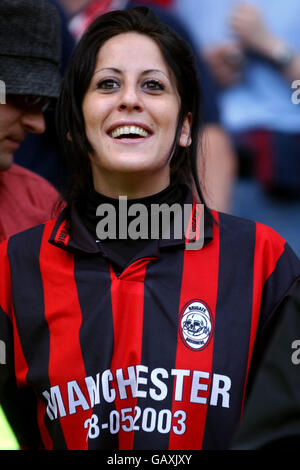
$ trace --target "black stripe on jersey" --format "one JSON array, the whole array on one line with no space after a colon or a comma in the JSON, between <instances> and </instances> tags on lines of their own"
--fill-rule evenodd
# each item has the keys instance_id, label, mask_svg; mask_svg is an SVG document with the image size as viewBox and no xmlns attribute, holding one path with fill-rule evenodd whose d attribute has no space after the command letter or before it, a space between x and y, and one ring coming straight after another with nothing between
<instances>
[{"instance_id":1,"label":"black stripe on jersey","mask_svg":"<svg viewBox=\"0 0 300 470\"><path fill-rule=\"evenodd\" d=\"M11 321L6 312L5 313L0 305L0 366L1 370L0 379L0 385L6 380L7 376L14 367L13 337L13 329Z\"/></svg>"},{"instance_id":2,"label":"black stripe on jersey","mask_svg":"<svg viewBox=\"0 0 300 470\"><path fill-rule=\"evenodd\" d=\"M263 289L261 308L262 314L260 318L259 326L262 327L266 321L266 312L272 312L274 308L281 300L296 278L300 276L300 264L290 246L286 242L285 248L278 260L274 270L267 280ZM280 285L281 289L278 288Z\"/></svg>"},{"instance_id":3,"label":"black stripe on jersey","mask_svg":"<svg viewBox=\"0 0 300 470\"><path fill-rule=\"evenodd\" d=\"M234 406L235 414L230 410L230 403L242 405L244 382L246 375L248 353L252 314L253 266L256 233L255 222L240 219L220 214L219 220L220 232L220 246L218 292L215 322L215 332L212 373L224 375L230 378L231 382L229 408L221 406L222 395L218 399L217 406L209 406L207 410L206 424L203 442L203 450L228 448L229 443L227 439L232 435L239 420L239 406ZM219 432L220 425L224 431ZM222 443L218 440L222 435Z\"/></svg>"},{"instance_id":4,"label":"black stripe on jersey","mask_svg":"<svg viewBox=\"0 0 300 470\"><path fill-rule=\"evenodd\" d=\"M149 264L146 271L145 281L144 304L143 334L141 364L149 368L148 380L153 369L162 368L169 372L169 378L158 378L167 385L168 391L166 398L154 403L148 392L147 397L138 399L137 405L143 410L148 407L158 410L168 409L172 411L173 386L174 378L170 375L171 369L175 367L176 359L178 324L178 317L182 277L184 250L169 250L162 251L160 260ZM157 429L150 433L144 432L141 428L135 432L133 449L168 449L169 434L159 433ZM154 385L148 383L147 390Z\"/></svg>"},{"instance_id":5,"label":"black stripe on jersey","mask_svg":"<svg viewBox=\"0 0 300 470\"><path fill-rule=\"evenodd\" d=\"M91 376L96 383L96 374L100 373L100 384L103 371L110 369L114 346L114 333L111 298L110 294L111 284L109 266L106 260L99 256L95 257L85 256L81 254L75 256L74 274L77 288L80 306L82 313L82 325L80 329L79 335L83 359L87 376ZM110 434L108 430L101 430L100 434L98 438L89 440L89 450L98 449L118 449L118 434ZM115 409L114 403L108 403L104 401L100 385L100 403L94 406L93 411L98 417L99 423L103 423L107 422L110 411Z\"/></svg>"},{"instance_id":6,"label":"black stripe on jersey","mask_svg":"<svg viewBox=\"0 0 300 470\"><path fill-rule=\"evenodd\" d=\"M45 318L43 286L39 264L39 256L44 227L45 226L41 225L16 235L9 240L8 247L8 255L10 264L12 289L16 323L20 340L25 358L28 365L28 371L26 379L29 384L33 382L38 389L38 393L48 390L51 386L49 378L47 374L49 361L50 339L48 325ZM66 449L66 445L58 419L57 421L51 423L52 428L51 435L55 435L54 447L62 450ZM25 304L26 316L23 315L24 309ZM30 419L27 424L30 425ZM45 423L47 427L47 419Z\"/></svg>"},{"instance_id":7,"label":"black stripe on jersey","mask_svg":"<svg viewBox=\"0 0 300 470\"><path fill-rule=\"evenodd\" d=\"M293 290L297 290L298 282L300 275L300 262L289 245L285 242L285 248L278 260L274 270L267 280L262 291L261 310L261 314L259 320L252 360L249 372L247 392L246 397L247 397L252 387L255 374L260 363L261 359L267 348L271 337L280 319L276 309L283 302L285 297L292 294Z\"/></svg>"},{"instance_id":8,"label":"black stripe on jersey","mask_svg":"<svg viewBox=\"0 0 300 470\"><path fill-rule=\"evenodd\" d=\"M40 435L37 423L32 421L32 414L36 414L36 398L31 389L24 389L20 390L17 386L15 378L14 367L13 334L13 327L6 313L0 308L0 339L5 347L2 351L0 366L0 403L19 443L22 447L35 450L40 447Z\"/></svg>"}]
</instances>

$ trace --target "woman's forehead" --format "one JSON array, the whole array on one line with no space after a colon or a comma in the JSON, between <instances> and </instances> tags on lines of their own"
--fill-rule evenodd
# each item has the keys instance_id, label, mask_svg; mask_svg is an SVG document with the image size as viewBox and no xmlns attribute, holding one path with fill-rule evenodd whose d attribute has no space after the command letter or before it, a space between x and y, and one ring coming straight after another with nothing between
<instances>
[{"instance_id":1,"label":"woman's forehead","mask_svg":"<svg viewBox=\"0 0 300 470\"><path fill-rule=\"evenodd\" d=\"M168 76L170 76L169 67L157 43L149 36L134 31L116 35L106 41L105 42L98 51L96 59L95 70L96 71L101 68L114 68L120 70L126 69L130 67L135 69L148 70L155 70L163 72Z\"/></svg>"}]
</instances>

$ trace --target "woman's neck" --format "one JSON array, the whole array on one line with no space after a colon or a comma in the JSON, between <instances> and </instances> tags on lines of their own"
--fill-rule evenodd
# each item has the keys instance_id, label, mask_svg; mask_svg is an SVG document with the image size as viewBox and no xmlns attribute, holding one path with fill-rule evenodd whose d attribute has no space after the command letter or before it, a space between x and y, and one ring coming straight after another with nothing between
<instances>
[{"instance_id":1,"label":"woman's neck","mask_svg":"<svg viewBox=\"0 0 300 470\"><path fill-rule=\"evenodd\" d=\"M147 222L148 237L132 238L129 236L125 238L119 236L119 232L118 223L120 214L120 210L118 198L112 198L99 193L95 190L89 193L85 201L78 207L81 218L85 226L93 237L99 242L97 230L97 224L104 218L108 215L101 216L97 215L97 208L102 204L110 204L114 207L116 216L116 237L108 237L100 240L103 247L105 247L107 253L110 252L111 259L114 259L114 267L117 273L121 272L137 254L147 247L152 242L157 243L156 238L151 238L152 229L151 210L152 204L166 204L170 207L175 203L183 204L186 196L187 188L172 178L171 184L161 191L155 194L141 198L128 200L128 209L137 202L144 204L147 211ZM128 226L136 216L127 214L126 220ZM171 212L171 217L173 217L173 212ZM161 229L159 229L159 234L161 233ZM140 227L140 230L144 227Z\"/></svg>"},{"instance_id":2,"label":"woman's neck","mask_svg":"<svg viewBox=\"0 0 300 470\"><path fill-rule=\"evenodd\" d=\"M176 178L172 179L171 184L157 193L142 197L128 199L126 206L128 209L137 203L143 204L150 218L152 205L162 204L166 204L170 206L175 203L182 203L186 193L187 188L179 183ZM118 216L120 208L119 202L120 202L118 197L113 197L102 194L95 189L89 193L85 201L82 201L78 208L85 225L94 235L96 231L96 226L101 217L97 213L97 208L102 204L111 204L114 208ZM126 217L128 223L131 219L130 216ZM151 219L148 223L148 226L151 227Z\"/></svg>"},{"instance_id":3,"label":"woman's neck","mask_svg":"<svg viewBox=\"0 0 300 470\"><path fill-rule=\"evenodd\" d=\"M147 178L140 174L126 174L122 173L121 175L102 174L100 178L99 176L94 174L93 182L95 191L107 197L113 198L117 198L120 196L127 196L128 199L138 199L150 196L158 193L162 191L170 185L170 174L161 175L158 179L156 174Z\"/></svg>"}]
</instances>

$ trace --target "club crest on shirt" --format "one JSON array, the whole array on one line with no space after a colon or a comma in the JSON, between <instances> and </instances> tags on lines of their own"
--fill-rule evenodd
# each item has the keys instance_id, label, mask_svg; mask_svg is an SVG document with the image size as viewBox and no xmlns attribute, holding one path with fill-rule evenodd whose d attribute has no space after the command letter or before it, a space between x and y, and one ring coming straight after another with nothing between
<instances>
[{"instance_id":1,"label":"club crest on shirt","mask_svg":"<svg viewBox=\"0 0 300 470\"><path fill-rule=\"evenodd\" d=\"M199 351L203 349L208 345L213 333L213 319L209 307L201 300L192 300L185 305L182 310L180 316L180 335L185 345L189 348L195 351Z\"/></svg>"}]
</instances>

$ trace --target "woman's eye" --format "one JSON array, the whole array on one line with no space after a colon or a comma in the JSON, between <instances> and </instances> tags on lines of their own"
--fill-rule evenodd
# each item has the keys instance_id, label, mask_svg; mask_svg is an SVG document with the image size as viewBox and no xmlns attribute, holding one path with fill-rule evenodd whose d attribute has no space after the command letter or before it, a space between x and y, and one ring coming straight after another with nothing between
<instances>
[{"instance_id":1,"label":"woman's eye","mask_svg":"<svg viewBox=\"0 0 300 470\"><path fill-rule=\"evenodd\" d=\"M150 91L160 91L164 90L164 86L160 81L151 79L153 80L148 80L143 83L143 88L145 88Z\"/></svg>"},{"instance_id":2,"label":"woman's eye","mask_svg":"<svg viewBox=\"0 0 300 470\"><path fill-rule=\"evenodd\" d=\"M104 79L106 80L102 80L97 84L97 88L103 90L112 90L118 87L119 85L117 81L113 79Z\"/></svg>"}]
</instances>

